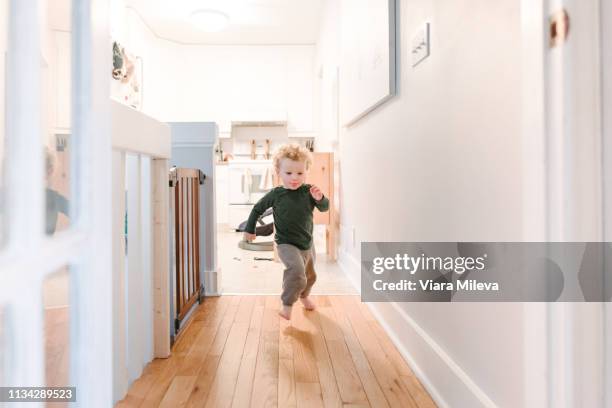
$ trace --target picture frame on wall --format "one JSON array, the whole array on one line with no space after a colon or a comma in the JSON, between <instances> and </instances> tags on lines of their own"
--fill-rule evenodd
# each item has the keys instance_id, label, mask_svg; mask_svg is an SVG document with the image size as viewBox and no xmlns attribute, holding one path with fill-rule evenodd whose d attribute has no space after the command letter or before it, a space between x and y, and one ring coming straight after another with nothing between
<instances>
[{"instance_id":1,"label":"picture frame on wall","mask_svg":"<svg viewBox=\"0 0 612 408\"><path fill-rule=\"evenodd\" d=\"M342 0L343 20L341 36L342 54L340 73L341 123L345 126L351 126L388 100L396 94L396 9L395 0Z\"/></svg>"},{"instance_id":2,"label":"picture frame on wall","mask_svg":"<svg viewBox=\"0 0 612 408\"><path fill-rule=\"evenodd\" d=\"M111 96L122 103L138 110L141 110L142 106L143 66L143 61L141 57L133 55L129 52L117 42L113 42L113 54Z\"/></svg>"}]
</instances>

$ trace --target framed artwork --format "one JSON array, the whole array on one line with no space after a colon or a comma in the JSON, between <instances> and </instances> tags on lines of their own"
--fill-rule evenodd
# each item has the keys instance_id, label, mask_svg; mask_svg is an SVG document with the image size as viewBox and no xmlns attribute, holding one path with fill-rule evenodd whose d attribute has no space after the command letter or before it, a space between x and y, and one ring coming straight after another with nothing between
<instances>
[{"instance_id":1,"label":"framed artwork","mask_svg":"<svg viewBox=\"0 0 612 408\"><path fill-rule=\"evenodd\" d=\"M340 71L340 85L341 110L340 115L341 123L345 126L351 126L370 112L395 95L396 91L396 50L395 37L396 33L395 0L342 0L343 17L341 38L342 48L342 57Z\"/></svg>"},{"instance_id":2,"label":"framed artwork","mask_svg":"<svg viewBox=\"0 0 612 408\"><path fill-rule=\"evenodd\" d=\"M131 54L117 42L113 42L113 68L111 73L113 80L111 88L111 94L113 98L123 103L136 109L140 110L142 106L142 91L143 63L142 58Z\"/></svg>"}]
</instances>

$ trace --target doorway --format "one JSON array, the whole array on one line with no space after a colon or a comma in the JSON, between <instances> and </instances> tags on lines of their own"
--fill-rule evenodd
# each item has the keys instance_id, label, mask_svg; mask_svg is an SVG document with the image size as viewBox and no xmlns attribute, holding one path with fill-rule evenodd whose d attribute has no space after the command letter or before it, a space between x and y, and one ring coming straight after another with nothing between
<instances>
[{"instance_id":1,"label":"doorway","mask_svg":"<svg viewBox=\"0 0 612 408\"><path fill-rule=\"evenodd\" d=\"M220 143L223 151L230 151L234 157L233 161L216 163L215 169L218 263L222 278L220 291L224 294L255 294L278 295L282 289L283 265L273 251L274 232L273 228L274 220L273 212L265 213L258 222L257 237L254 242L257 246L247 248L243 243L243 231L253 206L268 192L278 185L272 158L279 147L287 143L306 143L306 140L294 140L287 137L287 130L281 127L271 128L259 127L235 127L231 144L221 139ZM317 251L316 263L317 281L313 289L313 294L356 294L357 292L338 263L328 255L328 240L336 239L327 233L329 219L318 222L315 214L313 233L313 244ZM316 177L320 176L321 167L330 168L328 164L320 166L316 170L314 161L309 175ZM255 159L240 156L247 153L254 140ZM269 155L265 154L267 137L273 141L269 146ZM312 157L316 163L317 152Z\"/></svg>"}]
</instances>

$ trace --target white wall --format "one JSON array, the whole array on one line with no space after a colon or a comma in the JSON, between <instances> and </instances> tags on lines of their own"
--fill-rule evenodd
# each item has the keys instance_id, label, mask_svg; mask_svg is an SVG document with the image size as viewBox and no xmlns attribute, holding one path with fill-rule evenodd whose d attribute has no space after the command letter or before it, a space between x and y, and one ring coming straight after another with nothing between
<instances>
[{"instance_id":1,"label":"white wall","mask_svg":"<svg viewBox=\"0 0 612 408\"><path fill-rule=\"evenodd\" d=\"M187 45L158 38L143 22L134 9L121 7L121 0L114 0L115 16L113 34L130 52L143 58L143 112L165 122L194 121L214 121L219 123L221 132L229 131L230 121L260 115L288 115L289 131L313 131L313 71L314 45L298 45L278 46L274 45L244 46Z\"/></svg>"},{"instance_id":2,"label":"white wall","mask_svg":"<svg viewBox=\"0 0 612 408\"><path fill-rule=\"evenodd\" d=\"M399 24L398 95L350 128L341 130L339 143L341 211L341 262L358 283L360 241L517 241L522 239L521 132L521 35L520 2L515 0L456 2L440 0L398 0ZM449 304L411 303L407 304L375 304L375 310L407 353L414 367L441 405L456 406L523 406L523 306L519 304ZM342 11L338 0L327 1L315 66L324 66L318 115L323 138L334 130L327 106L330 97L330 68L339 64ZM409 48L414 32L426 21L431 22L431 57L415 68L411 68ZM353 227L357 242L351 242Z\"/></svg>"}]
</instances>

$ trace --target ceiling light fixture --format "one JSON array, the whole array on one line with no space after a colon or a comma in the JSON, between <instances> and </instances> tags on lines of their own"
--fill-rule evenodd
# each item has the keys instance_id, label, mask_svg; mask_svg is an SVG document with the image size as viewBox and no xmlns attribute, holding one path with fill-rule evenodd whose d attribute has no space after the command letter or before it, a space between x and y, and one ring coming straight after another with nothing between
<instances>
[{"instance_id":1,"label":"ceiling light fixture","mask_svg":"<svg viewBox=\"0 0 612 408\"><path fill-rule=\"evenodd\" d=\"M224 29L228 26L229 22L229 17L225 14L221 12L213 10L197 10L191 14L189 18L192 25L196 28L203 31L210 32L216 32L220 31Z\"/></svg>"}]
</instances>

